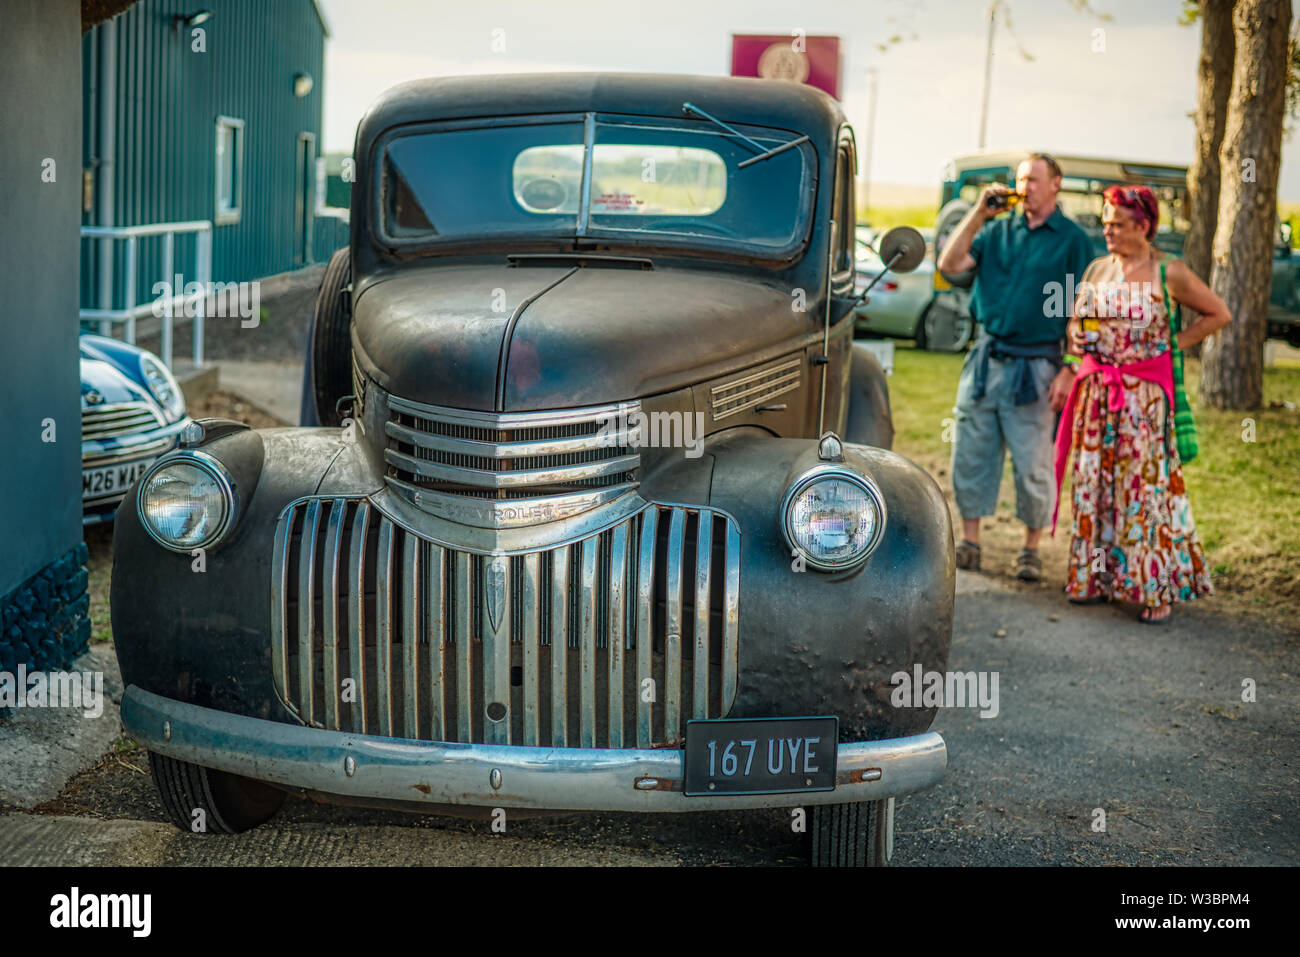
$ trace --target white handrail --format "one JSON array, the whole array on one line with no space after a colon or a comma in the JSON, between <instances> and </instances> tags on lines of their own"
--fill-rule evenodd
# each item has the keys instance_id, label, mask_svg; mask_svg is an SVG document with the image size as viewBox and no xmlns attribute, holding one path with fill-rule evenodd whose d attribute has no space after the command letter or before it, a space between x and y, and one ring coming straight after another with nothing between
<instances>
[{"instance_id":1,"label":"white handrail","mask_svg":"<svg viewBox=\"0 0 1300 957\"><path fill-rule=\"evenodd\" d=\"M99 321L101 335L110 335L112 323L125 323L125 341L134 345L136 320L153 314L158 301L163 304L161 357L167 368L172 369L173 314L178 307L186 311L193 307L193 361L196 366L202 365L204 356L203 339L206 299L211 290L211 252L212 224L208 221L187 221L119 227L80 226L81 237L99 241L123 240L127 243L124 265L125 303L122 309L79 308L79 320ZM175 235L196 233L194 279L201 289L197 292L179 294L173 288L173 295L141 304L135 303L139 237L164 236L163 267L165 281L170 284L173 279Z\"/></svg>"}]
</instances>

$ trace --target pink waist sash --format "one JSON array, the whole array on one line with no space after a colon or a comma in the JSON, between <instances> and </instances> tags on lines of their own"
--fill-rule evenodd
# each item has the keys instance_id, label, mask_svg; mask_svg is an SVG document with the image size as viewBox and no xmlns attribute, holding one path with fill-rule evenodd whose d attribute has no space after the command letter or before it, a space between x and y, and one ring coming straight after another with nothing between
<instances>
[{"instance_id":1,"label":"pink waist sash","mask_svg":"<svg viewBox=\"0 0 1300 957\"><path fill-rule=\"evenodd\" d=\"M1174 399L1173 370L1171 353L1167 351L1159 356L1141 361L1120 365L1102 364L1091 354L1085 354L1063 411L1056 438L1055 470L1056 488L1056 504L1053 515L1052 533L1054 537L1059 510L1060 494L1065 470L1072 447L1076 398L1081 382L1090 375L1101 373L1108 389L1108 406L1111 411L1118 411L1123 405L1123 375L1129 375L1152 382L1162 387L1169 401L1169 415L1173 415Z\"/></svg>"}]
</instances>

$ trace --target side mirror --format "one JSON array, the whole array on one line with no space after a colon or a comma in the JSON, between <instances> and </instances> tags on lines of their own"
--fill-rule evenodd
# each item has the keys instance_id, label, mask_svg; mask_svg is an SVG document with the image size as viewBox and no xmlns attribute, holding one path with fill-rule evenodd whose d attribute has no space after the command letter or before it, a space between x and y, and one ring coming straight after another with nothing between
<instances>
[{"instance_id":1,"label":"side mirror","mask_svg":"<svg viewBox=\"0 0 1300 957\"><path fill-rule=\"evenodd\" d=\"M925 240L917 230L909 226L898 226L889 230L881 240L879 255L887 268L897 273L907 273L916 269L924 259L926 248Z\"/></svg>"}]
</instances>

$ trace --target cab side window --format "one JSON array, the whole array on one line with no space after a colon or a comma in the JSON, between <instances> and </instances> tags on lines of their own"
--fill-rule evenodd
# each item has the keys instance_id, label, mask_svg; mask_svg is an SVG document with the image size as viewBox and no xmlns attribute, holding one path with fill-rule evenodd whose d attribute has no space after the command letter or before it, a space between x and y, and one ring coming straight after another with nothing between
<instances>
[{"instance_id":1,"label":"cab side window","mask_svg":"<svg viewBox=\"0 0 1300 957\"><path fill-rule=\"evenodd\" d=\"M856 205L855 172L856 164L852 141L848 139L842 139L837 150L836 174L832 206L834 225L832 236L832 283L837 287L851 282L855 261Z\"/></svg>"}]
</instances>

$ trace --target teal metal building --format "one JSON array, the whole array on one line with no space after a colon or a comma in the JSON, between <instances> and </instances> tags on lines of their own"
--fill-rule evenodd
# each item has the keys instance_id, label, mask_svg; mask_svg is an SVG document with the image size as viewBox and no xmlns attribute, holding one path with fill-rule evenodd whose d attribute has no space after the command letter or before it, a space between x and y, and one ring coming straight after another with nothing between
<instances>
[{"instance_id":1,"label":"teal metal building","mask_svg":"<svg viewBox=\"0 0 1300 957\"><path fill-rule=\"evenodd\" d=\"M143 0L82 37L82 226L120 227L187 222L210 222L211 275L194 276L198 233L142 236L134 243L132 264L121 240L82 238L80 298L82 308L119 309L128 301L127 276L134 272L134 305L154 300L154 285L179 273L185 283L206 278L223 283L249 281L327 259L348 240L346 221L320 210L324 192L317 185L323 94L325 23L314 0ZM170 257L172 273L163 275ZM169 258L163 247L173 242Z\"/></svg>"}]
</instances>

